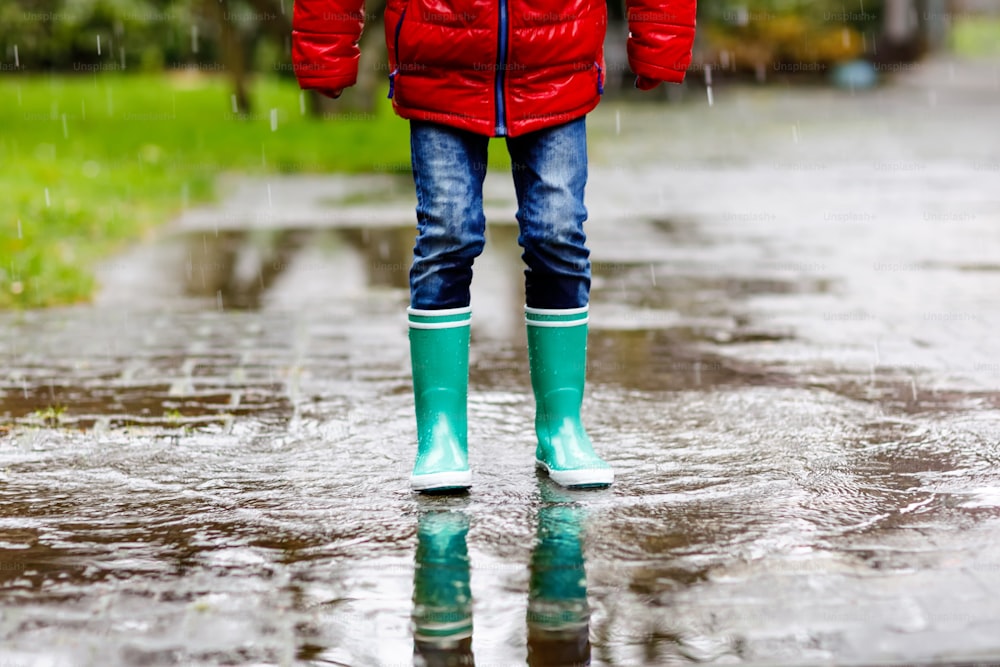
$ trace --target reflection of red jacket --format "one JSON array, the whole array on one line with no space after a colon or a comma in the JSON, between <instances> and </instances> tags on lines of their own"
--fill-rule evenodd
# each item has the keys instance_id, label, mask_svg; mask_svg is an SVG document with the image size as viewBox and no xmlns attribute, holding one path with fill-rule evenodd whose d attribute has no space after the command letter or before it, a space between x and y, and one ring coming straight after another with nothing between
<instances>
[{"instance_id":1,"label":"reflection of red jacket","mask_svg":"<svg viewBox=\"0 0 1000 667\"><path fill-rule=\"evenodd\" d=\"M605 0L388 0L385 16L385 33L388 47L390 91L395 111L403 118L429 120L490 136L514 136L578 118L596 106L603 91L603 44L607 19ZM336 90L356 83L359 55L358 42L364 22L364 0L295 0L292 43L293 65L301 87ZM696 0L626 0L629 22L628 59L634 73L648 79L680 83L690 62L695 26Z\"/></svg>"}]
</instances>

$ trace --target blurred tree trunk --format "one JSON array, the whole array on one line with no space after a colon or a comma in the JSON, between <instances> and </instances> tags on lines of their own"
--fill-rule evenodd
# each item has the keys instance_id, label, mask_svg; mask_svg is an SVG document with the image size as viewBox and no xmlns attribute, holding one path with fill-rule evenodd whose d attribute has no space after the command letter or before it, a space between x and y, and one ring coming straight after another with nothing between
<instances>
[{"instance_id":1,"label":"blurred tree trunk","mask_svg":"<svg viewBox=\"0 0 1000 667\"><path fill-rule=\"evenodd\" d=\"M204 0L203 4L210 19L218 30L220 51L223 65L233 85L234 113L246 114L250 112L251 106L247 76L248 72L247 56L239 28L232 19L230 0Z\"/></svg>"},{"instance_id":2,"label":"blurred tree trunk","mask_svg":"<svg viewBox=\"0 0 1000 667\"><path fill-rule=\"evenodd\" d=\"M220 54L226 72L232 84L236 113L249 113L251 109L249 76L253 65L251 61L256 41L262 38L275 42L285 51L290 39L291 29L290 16L286 15L283 0L244 0L251 12L241 12L247 17L243 22L253 24L253 34L246 34L239 21L240 10L235 0L203 0L202 4L207 15L218 31Z\"/></svg>"},{"instance_id":3,"label":"blurred tree trunk","mask_svg":"<svg viewBox=\"0 0 1000 667\"><path fill-rule=\"evenodd\" d=\"M877 60L884 62L912 62L920 58L926 51L927 47L925 36L921 30L920 9L917 0L885 0L884 10L882 42L879 47Z\"/></svg>"}]
</instances>

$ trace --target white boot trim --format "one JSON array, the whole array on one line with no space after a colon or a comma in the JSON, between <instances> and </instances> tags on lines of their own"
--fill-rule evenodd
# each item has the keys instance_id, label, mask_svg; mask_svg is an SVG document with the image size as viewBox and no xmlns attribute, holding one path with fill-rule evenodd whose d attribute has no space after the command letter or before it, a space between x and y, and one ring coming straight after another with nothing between
<instances>
[{"instance_id":1,"label":"white boot trim","mask_svg":"<svg viewBox=\"0 0 1000 667\"><path fill-rule=\"evenodd\" d=\"M532 320L526 317L525 320L528 326L547 327L557 327L561 328L572 327L583 325L589 323L589 317L570 321L542 321Z\"/></svg>"},{"instance_id":2,"label":"white boot trim","mask_svg":"<svg viewBox=\"0 0 1000 667\"><path fill-rule=\"evenodd\" d=\"M428 322L409 322L409 327L413 329L442 329L463 327L471 324L471 318L465 320L444 322L426 323Z\"/></svg>"}]
</instances>

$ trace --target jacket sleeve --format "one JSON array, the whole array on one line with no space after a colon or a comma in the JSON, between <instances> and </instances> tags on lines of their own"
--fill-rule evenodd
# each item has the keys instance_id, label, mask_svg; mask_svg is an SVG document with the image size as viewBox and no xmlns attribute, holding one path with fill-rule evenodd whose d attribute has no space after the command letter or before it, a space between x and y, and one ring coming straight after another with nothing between
<instances>
[{"instance_id":1,"label":"jacket sleeve","mask_svg":"<svg viewBox=\"0 0 1000 667\"><path fill-rule=\"evenodd\" d=\"M696 0L626 0L626 5L629 30L627 49L629 64L632 70L637 76L658 81L681 83L691 62L696 22Z\"/></svg>"},{"instance_id":2,"label":"jacket sleeve","mask_svg":"<svg viewBox=\"0 0 1000 667\"><path fill-rule=\"evenodd\" d=\"M301 88L334 90L346 88L356 83L360 56L359 41L364 24L364 0L295 0L294 4L292 28L292 54L293 68Z\"/></svg>"}]
</instances>

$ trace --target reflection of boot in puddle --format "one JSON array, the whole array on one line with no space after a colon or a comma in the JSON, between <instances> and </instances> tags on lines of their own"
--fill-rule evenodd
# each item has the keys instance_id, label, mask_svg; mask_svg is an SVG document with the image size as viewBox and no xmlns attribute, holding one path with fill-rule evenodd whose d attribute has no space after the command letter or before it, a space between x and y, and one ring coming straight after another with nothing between
<instances>
[{"instance_id":1,"label":"reflection of boot in puddle","mask_svg":"<svg viewBox=\"0 0 1000 667\"><path fill-rule=\"evenodd\" d=\"M586 582L581 538L583 510L570 504L555 504L566 496L555 497L559 492L543 481L542 498L547 504L539 510L536 544L532 556L527 620L528 632L528 664L532 666L573 666L590 664L589 620L589 608L586 595Z\"/></svg>"},{"instance_id":2,"label":"reflection of boot in puddle","mask_svg":"<svg viewBox=\"0 0 1000 667\"><path fill-rule=\"evenodd\" d=\"M472 603L470 585L470 564L466 539L469 528L469 518L460 512L449 511L424 513L419 517L413 599L413 625L415 664L429 666L474 666L472 650Z\"/></svg>"}]
</instances>

